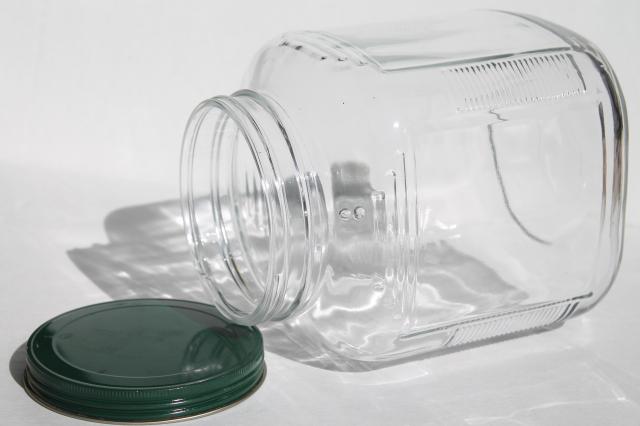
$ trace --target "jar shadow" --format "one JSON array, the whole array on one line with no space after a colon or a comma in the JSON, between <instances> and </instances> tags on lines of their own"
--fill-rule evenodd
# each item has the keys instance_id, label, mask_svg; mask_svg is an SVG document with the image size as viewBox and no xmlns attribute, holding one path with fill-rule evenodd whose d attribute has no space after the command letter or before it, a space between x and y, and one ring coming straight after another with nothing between
<instances>
[{"instance_id":1,"label":"jar shadow","mask_svg":"<svg viewBox=\"0 0 640 426\"><path fill-rule=\"evenodd\" d=\"M148 204L124 207L111 212L104 218L104 227L108 240L107 244L94 244L90 247L70 249L67 253L72 262L97 286L113 299L142 298L169 298L202 302L211 300L210 294L194 266L191 252L184 235L180 204L179 200L168 200ZM518 334L486 340L480 343L457 347L386 361L362 361L349 358L322 345L321 340L312 338L315 331L294 322L273 322L260 325L264 340L265 350L293 361L327 370L353 372L370 371L462 350L496 341L518 337Z\"/></svg>"}]
</instances>

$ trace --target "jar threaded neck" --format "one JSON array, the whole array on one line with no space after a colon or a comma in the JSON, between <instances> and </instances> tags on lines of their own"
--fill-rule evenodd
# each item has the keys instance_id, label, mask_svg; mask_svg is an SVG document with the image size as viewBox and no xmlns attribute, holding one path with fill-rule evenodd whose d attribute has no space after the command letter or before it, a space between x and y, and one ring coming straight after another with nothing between
<instances>
[{"instance_id":1,"label":"jar threaded neck","mask_svg":"<svg viewBox=\"0 0 640 426\"><path fill-rule=\"evenodd\" d=\"M270 320L282 319L306 308L317 292L323 268L323 256L326 237L326 211L321 187L315 174L306 170L282 110L274 101L253 91L243 90L228 96L218 96L202 102L193 112L188 122L183 141L181 159L181 200L185 230L196 261L196 265L212 294L213 301L224 316L237 323L251 325Z\"/></svg>"}]
</instances>

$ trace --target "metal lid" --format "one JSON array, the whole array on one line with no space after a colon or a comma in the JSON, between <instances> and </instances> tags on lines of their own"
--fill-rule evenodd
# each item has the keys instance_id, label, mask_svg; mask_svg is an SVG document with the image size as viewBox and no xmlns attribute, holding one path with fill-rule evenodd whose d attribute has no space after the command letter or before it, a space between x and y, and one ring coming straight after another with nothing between
<instances>
[{"instance_id":1,"label":"metal lid","mask_svg":"<svg viewBox=\"0 0 640 426\"><path fill-rule=\"evenodd\" d=\"M102 303L67 312L43 324L31 336L27 344L26 388L33 397L46 406L75 416L122 422L157 422L195 416L228 406L248 396L262 381L265 372L262 336L257 328L232 324L222 318L213 306L193 302L159 299L138 299Z\"/></svg>"}]
</instances>

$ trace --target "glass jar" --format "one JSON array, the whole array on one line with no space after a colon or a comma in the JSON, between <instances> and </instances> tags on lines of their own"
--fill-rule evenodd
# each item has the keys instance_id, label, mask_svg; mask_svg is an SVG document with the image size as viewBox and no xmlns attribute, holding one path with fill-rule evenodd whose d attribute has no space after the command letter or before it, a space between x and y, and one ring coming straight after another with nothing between
<instances>
[{"instance_id":1,"label":"glass jar","mask_svg":"<svg viewBox=\"0 0 640 426\"><path fill-rule=\"evenodd\" d=\"M621 259L624 219L627 129L624 102L613 71L594 45L569 30L534 17L495 11L477 11L426 21L371 26L328 32L305 31L288 33L263 47L247 74L244 91L203 101L192 114L185 133L182 156L181 184L184 221L199 271L209 285L214 305L228 318L243 325L282 320L305 325L326 349L358 360L388 360L555 325L594 306L609 289Z\"/></svg>"}]
</instances>

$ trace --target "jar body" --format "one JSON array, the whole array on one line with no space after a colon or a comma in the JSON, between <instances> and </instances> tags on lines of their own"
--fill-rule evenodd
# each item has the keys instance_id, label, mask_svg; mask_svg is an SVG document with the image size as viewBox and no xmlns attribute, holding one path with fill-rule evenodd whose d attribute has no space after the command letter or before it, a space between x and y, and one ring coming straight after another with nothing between
<instances>
[{"instance_id":1,"label":"jar body","mask_svg":"<svg viewBox=\"0 0 640 426\"><path fill-rule=\"evenodd\" d=\"M251 139L251 127L264 144L232 142L213 155L192 150L186 158L224 159L210 167L219 169L228 157L230 178L218 171L195 178L190 168L188 182L201 178L203 196L191 195L192 212L197 199L215 205L187 219L191 239L206 255L196 253L201 271L212 286L215 299L233 319L243 321L241 303L272 304L247 322L280 319L305 328L328 349L361 360L391 359L553 325L594 305L612 283L621 257L626 169L626 122L623 100L611 69L592 45L568 31L537 19L500 12L474 12L428 22L366 27L346 31L289 33L261 49L244 83L250 91L238 93L231 103L252 117L245 125L237 116L221 114L212 122L212 133L230 140ZM192 142L200 134L192 129L186 132ZM271 175L264 170L264 164L274 165Z\"/></svg>"}]
</instances>

